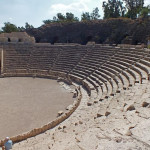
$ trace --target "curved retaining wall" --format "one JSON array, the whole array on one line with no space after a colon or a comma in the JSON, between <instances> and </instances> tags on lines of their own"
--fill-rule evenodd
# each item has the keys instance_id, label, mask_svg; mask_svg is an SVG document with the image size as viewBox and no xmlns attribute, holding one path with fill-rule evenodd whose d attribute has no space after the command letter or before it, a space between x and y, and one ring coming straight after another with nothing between
<instances>
[{"instance_id":1,"label":"curved retaining wall","mask_svg":"<svg viewBox=\"0 0 150 150\"><path fill-rule=\"evenodd\" d=\"M19 142L23 140L26 140L28 138L33 137L46 131L53 128L62 122L70 116L76 109L79 105L82 97L82 95L80 90L81 89L76 87L76 88L78 95L78 99L74 101L74 102L71 109L67 111L63 114L47 124L46 124L39 128L36 128L28 132L17 135L18 136L10 137L10 138L13 142L14 143ZM30 72L31 73L27 74L19 73L19 70L18 72L5 74L2 76L7 77L17 77L15 76L22 77L35 77L35 72L34 74ZM58 77L59 76L55 76L46 74L45 75L43 74L39 74L37 73L42 71L37 71L36 73L36 77L40 77L52 79L57 79ZM4 144L4 140L1 140L0 142L0 146L3 146ZM64 76L63 74L62 76ZM59 74L60 76L60 73Z\"/></svg>"}]
</instances>

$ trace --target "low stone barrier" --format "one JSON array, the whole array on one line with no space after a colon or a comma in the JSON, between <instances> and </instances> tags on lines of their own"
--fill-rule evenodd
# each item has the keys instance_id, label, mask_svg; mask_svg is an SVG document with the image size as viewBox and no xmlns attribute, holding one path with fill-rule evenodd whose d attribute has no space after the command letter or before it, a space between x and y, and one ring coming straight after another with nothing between
<instances>
[{"instance_id":1,"label":"low stone barrier","mask_svg":"<svg viewBox=\"0 0 150 150\"><path fill-rule=\"evenodd\" d=\"M28 132L20 134L16 136L10 137L10 138L13 142L14 143L19 142L23 140L26 140L28 138L33 137L46 131L53 128L68 118L76 109L79 106L82 96L80 89L80 86L78 89L76 86L76 90L78 94L78 99L74 101L74 103L72 105L71 109L66 111L65 113L58 117L54 120L42 126L43 127L36 128ZM27 75L28 77L30 77L28 76L33 77L33 74L31 73L28 73L28 75L23 73L19 73L19 70L18 72L8 73L3 74L4 77L13 77L17 76L17 77L21 76L22 77ZM55 77L49 74L44 76L44 74L42 75L38 75L38 72L36 77L41 77L50 78L54 79L52 78L58 78L58 76L56 77L55 75ZM4 140L1 140L0 142L0 146L3 146L4 144ZM31 72L31 70L29 71Z\"/></svg>"}]
</instances>

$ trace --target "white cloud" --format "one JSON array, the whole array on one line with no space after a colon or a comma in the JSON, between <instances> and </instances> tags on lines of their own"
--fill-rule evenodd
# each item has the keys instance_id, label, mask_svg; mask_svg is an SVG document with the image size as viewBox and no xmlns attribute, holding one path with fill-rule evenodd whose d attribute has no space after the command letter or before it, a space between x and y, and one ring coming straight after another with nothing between
<instances>
[{"instance_id":1,"label":"white cloud","mask_svg":"<svg viewBox=\"0 0 150 150\"><path fill-rule=\"evenodd\" d=\"M144 4L145 6L150 5L150 4L149 0L145 0Z\"/></svg>"},{"instance_id":2,"label":"white cloud","mask_svg":"<svg viewBox=\"0 0 150 150\"><path fill-rule=\"evenodd\" d=\"M53 4L50 8L49 10L49 14L51 17L54 16L59 12L65 14L67 12L73 12L71 13L79 15L83 12L85 12L90 10L87 4L88 3L92 1L90 0L79 0L81 1L74 2L70 4L67 5L66 3L66 5L62 3Z\"/></svg>"},{"instance_id":3,"label":"white cloud","mask_svg":"<svg viewBox=\"0 0 150 150\"><path fill-rule=\"evenodd\" d=\"M8 17L9 21L12 21L14 19L10 17L9 19Z\"/></svg>"}]
</instances>

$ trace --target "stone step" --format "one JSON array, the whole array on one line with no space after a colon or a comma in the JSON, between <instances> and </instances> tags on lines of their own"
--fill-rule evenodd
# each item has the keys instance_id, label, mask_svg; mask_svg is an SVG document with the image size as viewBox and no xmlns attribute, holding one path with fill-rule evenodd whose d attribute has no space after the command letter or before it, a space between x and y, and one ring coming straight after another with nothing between
<instances>
[{"instance_id":1,"label":"stone step","mask_svg":"<svg viewBox=\"0 0 150 150\"><path fill-rule=\"evenodd\" d=\"M101 90L102 91L102 95L100 96L104 95L106 96L110 96L110 95L112 92L112 87L109 82L108 82L101 77L96 75L97 74L93 74L89 76L90 79L91 77L91 79L96 81L98 83L99 87L99 92Z\"/></svg>"},{"instance_id":2,"label":"stone step","mask_svg":"<svg viewBox=\"0 0 150 150\"><path fill-rule=\"evenodd\" d=\"M99 75L105 79L107 83L108 82L111 84L112 88L112 94L116 93L116 92L118 89L118 81L116 84L116 80L115 80L111 77L113 76L108 73L109 72L104 71L102 72L99 70L97 70L93 73Z\"/></svg>"}]
</instances>

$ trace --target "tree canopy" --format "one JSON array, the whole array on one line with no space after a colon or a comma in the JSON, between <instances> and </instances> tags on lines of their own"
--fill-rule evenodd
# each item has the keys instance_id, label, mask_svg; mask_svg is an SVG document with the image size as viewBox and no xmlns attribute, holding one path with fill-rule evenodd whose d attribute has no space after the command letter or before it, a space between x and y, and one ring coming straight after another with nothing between
<instances>
[{"instance_id":1,"label":"tree canopy","mask_svg":"<svg viewBox=\"0 0 150 150\"><path fill-rule=\"evenodd\" d=\"M149 13L150 13L150 5L146 6L148 7L143 7L140 12L139 15L143 18L147 18Z\"/></svg>"},{"instance_id":2,"label":"tree canopy","mask_svg":"<svg viewBox=\"0 0 150 150\"><path fill-rule=\"evenodd\" d=\"M124 17L130 18L132 19L136 19L138 16L142 18L147 18L150 13L150 5L146 6L144 6L144 0L106 0L108 1L103 1L102 7L103 9L104 15L103 19L113 18ZM48 24L56 22L79 22L79 18L74 15L74 14L70 12L66 12L66 14L58 13L51 19L43 20L44 25L45 24ZM0 33L4 32L8 33L13 32L23 31L25 30L35 28L27 22L25 23L25 27L18 27L15 25L9 22L5 22L4 25L0 31ZM100 16L98 7L95 7L92 12L82 12L81 17L81 21L99 20Z\"/></svg>"},{"instance_id":3,"label":"tree canopy","mask_svg":"<svg viewBox=\"0 0 150 150\"><path fill-rule=\"evenodd\" d=\"M127 10L128 10L126 16L132 19L133 19L137 18L137 14L139 14L144 5L144 0L123 0L125 3Z\"/></svg>"},{"instance_id":4,"label":"tree canopy","mask_svg":"<svg viewBox=\"0 0 150 150\"><path fill-rule=\"evenodd\" d=\"M57 13L56 16L55 15L51 21L51 19L45 20L42 21L44 22L42 23L47 24L55 22L78 22L79 20L79 18L74 16L76 15L72 14L74 13L69 12L68 11L65 15L61 13ZM97 20L98 20L100 16L99 14L99 10L97 6L91 13L87 12L83 12L81 15L81 21Z\"/></svg>"},{"instance_id":5,"label":"tree canopy","mask_svg":"<svg viewBox=\"0 0 150 150\"><path fill-rule=\"evenodd\" d=\"M78 22L79 20L79 18L75 17L73 13L69 12L68 11L65 15L61 13L57 13L56 16L53 17L53 20L49 19L47 20L43 20L43 23L46 24L52 23L55 22Z\"/></svg>"},{"instance_id":6,"label":"tree canopy","mask_svg":"<svg viewBox=\"0 0 150 150\"><path fill-rule=\"evenodd\" d=\"M27 22L25 23L25 27L21 26L23 27L18 27L15 25L9 22L5 22L4 24L4 28L3 26L1 31L0 29L0 33L8 33L15 32L26 31L24 30L28 29L35 28Z\"/></svg>"},{"instance_id":7,"label":"tree canopy","mask_svg":"<svg viewBox=\"0 0 150 150\"><path fill-rule=\"evenodd\" d=\"M25 29L29 29L34 28L32 24L31 26L27 21L25 24Z\"/></svg>"},{"instance_id":8,"label":"tree canopy","mask_svg":"<svg viewBox=\"0 0 150 150\"><path fill-rule=\"evenodd\" d=\"M11 32L18 32L19 31L16 25L13 24L9 22L5 22L4 25L4 27L2 27L2 32L10 33Z\"/></svg>"},{"instance_id":9,"label":"tree canopy","mask_svg":"<svg viewBox=\"0 0 150 150\"><path fill-rule=\"evenodd\" d=\"M104 1L103 4L103 6L102 6L104 10L104 19L111 18L113 18L124 17L125 11L126 10L124 6L123 7L123 2L120 0L108 0L108 2Z\"/></svg>"},{"instance_id":10,"label":"tree canopy","mask_svg":"<svg viewBox=\"0 0 150 150\"><path fill-rule=\"evenodd\" d=\"M148 6L144 7L144 0L110 0L106 1L108 2L104 1L102 7L103 7L104 15L104 19L112 18L125 17L133 19L136 19L138 16L139 14L141 17L145 17L148 16L149 8Z\"/></svg>"},{"instance_id":11,"label":"tree canopy","mask_svg":"<svg viewBox=\"0 0 150 150\"><path fill-rule=\"evenodd\" d=\"M93 10L91 14L91 20L98 20L100 18L99 11L98 7L97 7L94 9Z\"/></svg>"},{"instance_id":12,"label":"tree canopy","mask_svg":"<svg viewBox=\"0 0 150 150\"><path fill-rule=\"evenodd\" d=\"M94 20L98 20L100 18L99 11L98 7L96 7L96 9L95 7L91 13L87 12L83 12L81 15L81 21L85 21Z\"/></svg>"},{"instance_id":13,"label":"tree canopy","mask_svg":"<svg viewBox=\"0 0 150 150\"><path fill-rule=\"evenodd\" d=\"M81 15L81 19L82 21L89 20L87 21L91 20L91 17L89 12L83 12Z\"/></svg>"}]
</instances>

